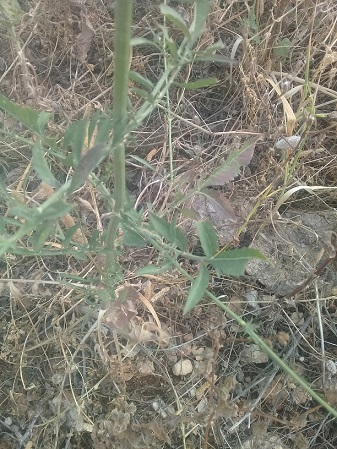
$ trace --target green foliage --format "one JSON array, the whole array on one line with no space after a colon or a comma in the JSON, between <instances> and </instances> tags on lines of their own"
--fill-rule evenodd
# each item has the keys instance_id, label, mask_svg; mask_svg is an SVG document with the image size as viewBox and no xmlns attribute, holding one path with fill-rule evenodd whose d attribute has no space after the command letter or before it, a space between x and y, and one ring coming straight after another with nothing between
<instances>
[{"instance_id":1,"label":"green foliage","mask_svg":"<svg viewBox=\"0 0 337 449\"><path fill-rule=\"evenodd\" d=\"M29 246L34 248L35 251L40 252L49 236L49 235L53 234L55 223L54 221L50 221L44 220L43 224L39 225L34 231L32 235L28 238Z\"/></svg>"},{"instance_id":2,"label":"green foliage","mask_svg":"<svg viewBox=\"0 0 337 449\"><path fill-rule=\"evenodd\" d=\"M147 89L151 91L154 87L154 84L147 78L134 71L129 71L129 75L130 79L143 86Z\"/></svg>"},{"instance_id":3,"label":"green foliage","mask_svg":"<svg viewBox=\"0 0 337 449\"><path fill-rule=\"evenodd\" d=\"M1 0L0 5L0 23L3 28L6 28L19 22L20 19L23 13L17 0Z\"/></svg>"},{"instance_id":4,"label":"green foliage","mask_svg":"<svg viewBox=\"0 0 337 449\"><path fill-rule=\"evenodd\" d=\"M66 150L69 148L71 150L72 158L72 165L77 166L81 158L83 149L84 148L85 140L89 138L87 131L88 129L89 120L86 118L82 119L69 125L65 132L63 140L63 145Z\"/></svg>"},{"instance_id":5,"label":"green foliage","mask_svg":"<svg viewBox=\"0 0 337 449\"><path fill-rule=\"evenodd\" d=\"M124 245L132 247L137 247L142 248L147 246L147 241L139 233L134 230L127 227L122 223L123 235L123 241Z\"/></svg>"},{"instance_id":6,"label":"green foliage","mask_svg":"<svg viewBox=\"0 0 337 449\"><path fill-rule=\"evenodd\" d=\"M39 142L35 142L32 147L32 165L37 174L41 180L52 187L57 188L60 186L60 183L56 180L49 167L49 165L45 159L44 150Z\"/></svg>"},{"instance_id":7,"label":"green foliage","mask_svg":"<svg viewBox=\"0 0 337 449\"><path fill-rule=\"evenodd\" d=\"M159 45L158 45L153 41L152 40L141 37L133 37L130 41L130 45L133 46L146 46L155 47L155 49L161 51L161 49Z\"/></svg>"},{"instance_id":8,"label":"green foliage","mask_svg":"<svg viewBox=\"0 0 337 449\"><path fill-rule=\"evenodd\" d=\"M90 149L81 159L78 164L74 171L69 190L69 194L72 193L84 184L88 177L91 172L107 157L110 151L109 145L99 144Z\"/></svg>"},{"instance_id":9,"label":"green foliage","mask_svg":"<svg viewBox=\"0 0 337 449\"><path fill-rule=\"evenodd\" d=\"M210 1L200 0L195 0L195 9L193 21L190 30L191 35L191 39L193 43L197 40L201 33L204 31L207 18L209 13L210 5Z\"/></svg>"},{"instance_id":10,"label":"green foliage","mask_svg":"<svg viewBox=\"0 0 337 449\"><path fill-rule=\"evenodd\" d=\"M178 228L176 226L175 222L169 222L153 213L150 212L149 217L150 215L150 221L152 229L156 231L158 235L164 238L169 242L177 246L179 249L184 250L186 247L186 238L183 232Z\"/></svg>"},{"instance_id":11,"label":"green foliage","mask_svg":"<svg viewBox=\"0 0 337 449\"><path fill-rule=\"evenodd\" d=\"M285 59L289 57L291 48L292 48L292 42L287 38L283 38L276 43L273 49L273 51L274 55L280 58Z\"/></svg>"},{"instance_id":12,"label":"green foliage","mask_svg":"<svg viewBox=\"0 0 337 449\"><path fill-rule=\"evenodd\" d=\"M161 5L160 9L166 23L160 27L161 36L165 38L152 41L144 38L130 39L132 0L116 0L116 28L113 114L96 114L93 118L80 120L70 125L66 131L59 147L55 143L57 139L48 135L46 125L52 118L50 114L19 105L0 94L0 108L20 122L33 134L30 142L33 168L39 178L54 189L41 204L32 206L18 201L0 181L0 190L8 211L0 220L0 255L8 252L25 256L39 255L48 256L70 255L80 260L86 260L96 254L102 254L107 258L103 273L105 289L101 291L103 300L113 299L116 286L124 280L123 253L127 246L139 248L151 246L156 262L143 267L136 272L137 276L157 275L173 268L192 283L184 307L185 314L192 310L204 297L208 297L239 323L260 346L285 370L284 365L257 335L254 329L245 322L208 291L209 280L215 270L217 276L242 276L250 258L266 259L259 251L249 248L233 249L219 252L217 234L211 222L197 222L197 231L204 254L197 257L191 249L184 231L177 226L176 210L168 210L166 215L153 212L150 207L141 212L137 212L125 192L125 145L132 131L145 121L166 96L182 68L195 61L213 61L233 64L232 60L216 52L222 48L222 43L218 42L203 50L196 49L196 44L204 28L209 11L210 2L203 0L195 0L193 21L190 27L181 15L171 6ZM87 182L92 182L110 208L112 219L103 234L96 231L84 243L74 242L80 226L76 224L62 233L58 222L75 208L73 194ZM196 190L188 194L212 195L205 188L226 183L239 174L241 167L248 165L253 155L256 142L261 137L255 137L243 143L241 148L231 153L225 162L202 180ZM165 70L156 82L129 70L130 45L153 46L167 56ZM93 173L109 156L113 156L114 184L113 193L103 178ZM51 163L51 156L56 156L61 163L68 161L73 170L70 180L61 183L55 165ZM142 87L135 90L144 101L138 109L133 111L128 93L128 84L130 79ZM193 81L186 81L181 87L191 89L197 89L214 85L217 81L214 77ZM252 35L258 31L254 10L250 9L246 23ZM181 259L197 262L199 270L196 276L185 271ZM283 39L274 50L283 58L291 45ZM171 36L172 27L178 29L184 37L181 43ZM51 236L58 242L55 248L47 243ZM137 157L143 165L153 170L151 164ZM298 382L298 376L288 369L288 373ZM310 388L304 387L319 401ZM11 21L16 19L15 13L11 13ZM170 221L166 216L175 216Z\"/></svg>"},{"instance_id":13,"label":"green foliage","mask_svg":"<svg viewBox=\"0 0 337 449\"><path fill-rule=\"evenodd\" d=\"M186 89L199 89L217 84L217 79L213 77L180 83L176 83L176 78L183 66L197 59L227 62L234 62L216 53L224 46L220 40L202 51L194 48L204 29L211 5L203 0L195 0L193 21L190 26L176 10L167 4L159 6L166 23L160 27L164 39L130 38L128 27L132 2L128 0L124 3L119 2L116 11L123 19L123 25L116 30L116 60L114 93L115 91L114 114L96 114L90 119L86 117L69 125L64 134L61 147L47 134L46 125L53 116L17 104L0 94L0 108L24 125L34 135L31 141L32 155L32 166L39 179L55 190L42 204L34 207L14 201L3 186L5 200L10 211L9 216L2 220L2 233L5 237L0 243L0 252L10 251L14 253L61 254L72 254L79 258L86 258L86 252L97 253L107 250L106 245L116 240L118 228L122 230L121 242L108 251L109 259L106 269L108 281L122 268L117 262L125 246L141 248L151 244L159 251L157 266L151 265L140 270L138 275L159 273L172 268L179 257L196 259L188 250L188 240L184 232L177 225L177 216L171 221L149 210L149 222L145 224L142 213L137 213L131 206L125 207L124 194L120 194L125 188L123 175L125 160L123 145L131 131L146 119L174 83ZM115 192L110 192L103 177L95 180L95 186L112 207L116 204L111 223L103 238L96 230L90 237L87 245L80 245L76 241L77 251L72 246L80 225L72 226L63 233L56 232L58 220L72 212L74 205L69 198L90 178L93 183L96 177L91 173L114 153ZM222 273L241 274L249 254L256 257L258 253L241 253L241 260L236 253L226 259L216 255L218 248L216 231L210 222L199 222L196 227L206 257L197 258L201 268L197 280L207 287L208 271L206 264ZM170 63L162 77L155 83L142 75L128 70L129 62L125 55L129 53L130 45L154 46L157 50L170 52ZM226 167L220 167L216 173L204 181L202 188L213 184L226 170L226 179L235 175L240 167L248 163L247 148L227 160ZM126 113L128 80L140 85L134 90L145 102L128 122ZM53 157L73 170L69 180L62 184L53 164ZM46 247L45 243L53 233L60 244L58 249ZM183 42L178 43L171 33L172 27L178 29L184 36ZM147 161L142 161L143 165L153 168ZM194 303L190 299L188 308ZM28 248L24 247L26 240Z\"/></svg>"},{"instance_id":14,"label":"green foliage","mask_svg":"<svg viewBox=\"0 0 337 449\"><path fill-rule=\"evenodd\" d=\"M151 275L155 275L167 272L168 270L172 268L172 264L171 263L167 263L162 265L157 266L153 265L148 265L139 269L136 271L136 275L140 276L144 276L149 274Z\"/></svg>"},{"instance_id":15,"label":"green foliage","mask_svg":"<svg viewBox=\"0 0 337 449\"><path fill-rule=\"evenodd\" d=\"M185 83L181 83L175 82L175 85L182 87L186 89L196 89L208 87L213 86L218 82L217 78L211 77L210 78L200 79L196 81L193 81Z\"/></svg>"},{"instance_id":16,"label":"green foliage","mask_svg":"<svg viewBox=\"0 0 337 449\"><path fill-rule=\"evenodd\" d=\"M173 23L184 35L190 42L191 40L191 35L187 24L181 15L174 9L167 5L163 4L160 5L160 10L167 20Z\"/></svg>"},{"instance_id":17,"label":"green foliage","mask_svg":"<svg viewBox=\"0 0 337 449\"><path fill-rule=\"evenodd\" d=\"M255 12L253 8L253 7L247 5L247 9L248 9L247 13L247 17L243 18L243 22L249 33L249 35L253 37L253 41L257 44L261 43L260 42L260 37L257 35L259 30L258 21L257 23Z\"/></svg>"},{"instance_id":18,"label":"green foliage","mask_svg":"<svg viewBox=\"0 0 337 449\"><path fill-rule=\"evenodd\" d=\"M35 135L42 135L44 132L44 128L51 116L51 114L44 112L38 112L31 108L25 106L21 106L10 100L0 93L0 108L5 111L21 123L28 129L32 131Z\"/></svg>"},{"instance_id":19,"label":"green foliage","mask_svg":"<svg viewBox=\"0 0 337 449\"><path fill-rule=\"evenodd\" d=\"M197 229L200 241L206 257L211 258L217 253L218 249L218 240L216 232L212 224L208 221L199 221L197 224Z\"/></svg>"},{"instance_id":20,"label":"green foliage","mask_svg":"<svg viewBox=\"0 0 337 449\"><path fill-rule=\"evenodd\" d=\"M239 248L221 252L209 261L210 263L216 271L219 277L223 274L233 276L242 276L244 273L247 264L250 259L255 258L263 259L267 261L268 259L263 256L259 251L251 248Z\"/></svg>"},{"instance_id":21,"label":"green foliage","mask_svg":"<svg viewBox=\"0 0 337 449\"><path fill-rule=\"evenodd\" d=\"M207 287L209 283L209 273L207 267L202 263L198 274L194 281L193 281L187 298L184 306L183 313L186 314L194 308L200 301L203 297L206 291Z\"/></svg>"}]
</instances>

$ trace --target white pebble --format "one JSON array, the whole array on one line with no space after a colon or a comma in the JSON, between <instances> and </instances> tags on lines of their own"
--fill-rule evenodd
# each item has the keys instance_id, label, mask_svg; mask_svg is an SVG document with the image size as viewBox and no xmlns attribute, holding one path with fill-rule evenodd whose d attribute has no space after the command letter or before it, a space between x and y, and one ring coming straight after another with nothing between
<instances>
[{"instance_id":1,"label":"white pebble","mask_svg":"<svg viewBox=\"0 0 337 449\"><path fill-rule=\"evenodd\" d=\"M296 135L292 135L294 136L291 136L279 139L275 144L275 148L279 150L295 149L298 145L301 139L301 136Z\"/></svg>"},{"instance_id":2,"label":"white pebble","mask_svg":"<svg viewBox=\"0 0 337 449\"><path fill-rule=\"evenodd\" d=\"M193 366L190 360L189 359L185 359L178 362L173 365L172 370L173 374L177 376L183 376L189 374L193 371Z\"/></svg>"}]
</instances>

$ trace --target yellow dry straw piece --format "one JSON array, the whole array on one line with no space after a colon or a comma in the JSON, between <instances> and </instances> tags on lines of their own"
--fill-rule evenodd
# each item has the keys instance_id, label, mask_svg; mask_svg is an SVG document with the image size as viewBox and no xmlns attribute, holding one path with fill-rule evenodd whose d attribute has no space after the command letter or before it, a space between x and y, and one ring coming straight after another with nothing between
<instances>
[{"instance_id":1,"label":"yellow dry straw piece","mask_svg":"<svg viewBox=\"0 0 337 449\"><path fill-rule=\"evenodd\" d=\"M295 127L296 121L296 117L294 112L288 101L282 93L278 85L269 77L265 78L272 86L279 96L279 99L282 101L285 118L286 124L286 131L288 136L292 136Z\"/></svg>"}]
</instances>

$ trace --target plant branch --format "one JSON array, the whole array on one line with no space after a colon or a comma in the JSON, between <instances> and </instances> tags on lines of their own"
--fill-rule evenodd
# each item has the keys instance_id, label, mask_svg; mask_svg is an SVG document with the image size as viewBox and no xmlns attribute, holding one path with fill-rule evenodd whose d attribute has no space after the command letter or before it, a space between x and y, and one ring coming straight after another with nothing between
<instances>
[{"instance_id":1,"label":"plant branch","mask_svg":"<svg viewBox=\"0 0 337 449\"><path fill-rule=\"evenodd\" d=\"M119 216L124 207L125 199L125 136L127 125L127 113L130 49L133 0L118 0L116 4L115 21L116 26L115 33L114 58L113 106L114 134L112 143L114 167L115 199L115 212L109 223L107 241L107 248L113 252L114 245L119 223ZM114 257L112 253L107 259L107 263L108 273L111 260Z\"/></svg>"}]
</instances>

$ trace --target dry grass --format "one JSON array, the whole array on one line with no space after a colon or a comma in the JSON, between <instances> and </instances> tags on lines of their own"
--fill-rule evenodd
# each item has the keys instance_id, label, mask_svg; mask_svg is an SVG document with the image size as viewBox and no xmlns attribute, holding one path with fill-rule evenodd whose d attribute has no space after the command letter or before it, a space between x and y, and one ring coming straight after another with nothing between
<instances>
[{"instance_id":1,"label":"dry grass","mask_svg":"<svg viewBox=\"0 0 337 449\"><path fill-rule=\"evenodd\" d=\"M189 286L176 273L138 278L134 274L137 268L155 260L150 248L124 252L125 286L137 296L137 306L123 311L131 325L123 332L109 331L106 320L96 322L100 292L89 279L99 278L101 265L98 258L85 262L71 258L28 258L8 255L1 259L0 308L0 432L0 448L183 448L262 448L264 440L273 449L331 449L337 446L336 423L270 362L262 357L257 364L245 351L255 349L239 327L213 305L205 302L184 318L181 313ZM135 132L130 143L127 174L128 189L140 205L150 202L155 210L171 216L173 200L182 188L181 177L192 170L196 177L212 171L247 135L265 133L265 141L257 145L253 160L243 175L224 189L240 219L231 245L249 242L265 230L276 201L287 187L300 185L336 187L337 9L333 1L325 0L236 2L213 1L206 32L198 45L202 48L220 39L225 43L224 55L237 57L241 64L232 68L214 63L196 63L182 71L180 82L215 75L220 81L214 88L190 91L175 87L170 94L175 182L169 183L168 112L160 108ZM55 121L50 131L59 137L70 122L111 106L113 12L104 1L88 2L81 17L80 1L20 1L25 14L0 36L2 91L12 99L54 113ZM238 280L212 278L213 293L224 298L247 321L253 321L264 338L332 404L336 404L337 377L333 370L337 363L336 287L323 296L313 285L293 300L276 297L248 276ZM13 194L27 201L34 201L41 187L30 171L30 149L18 141L0 142L0 170ZM93 188L82 190L74 217L87 237L105 221L106 204ZM336 192L300 193L291 197L279 212L285 209L331 211L336 207ZM157 1L151 2L137 0L133 35L150 37L161 21ZM163 67L163 56L150 48L134 47L132 69L155 81ZM303 135L300 151L280 152L274 144L288 133ZM194 370L186 376L174 376L171 368L181 360L191 360ZM88 49L79 34L88 19L95 33ZM24 136L16 121L2 116L4 128ZM108 163L98 175L112 188ZM64 286L60 274L84 279ZM141 100L134 91L131 96L135 109ZM192 275L196 270L192 263L185 267ZM138 160L145 159L152 167L151 171ZM7 213L1 201L1 214ZM122 310L112 310L113 317ZM59 167L65 177L67 169ZM181 10L188 17L189 9Z\"/></svg>"}]
</instances>

